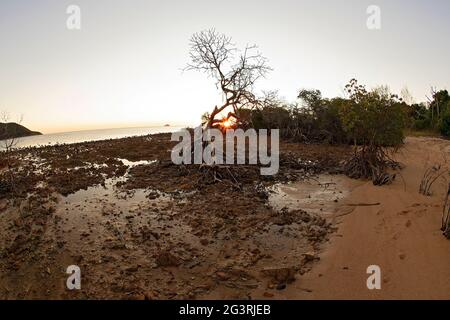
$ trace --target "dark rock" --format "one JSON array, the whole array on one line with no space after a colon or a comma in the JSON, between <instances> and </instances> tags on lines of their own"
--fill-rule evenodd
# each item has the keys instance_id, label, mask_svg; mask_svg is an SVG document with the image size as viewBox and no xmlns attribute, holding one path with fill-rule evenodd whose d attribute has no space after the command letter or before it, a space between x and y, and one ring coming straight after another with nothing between
<instances>
[{"instance_id":1,"label":"dark rock","mask_svg":"<svg viewBox=\"0 0 450 320\"><path fill-rule=\"evenodd\" d=\"M168 267L177 266L181 264L181 259L177 257L170 252L166 250L164 250L159 253L156 259L156 262L159 267Z\"/></svg>"}]
</instances>

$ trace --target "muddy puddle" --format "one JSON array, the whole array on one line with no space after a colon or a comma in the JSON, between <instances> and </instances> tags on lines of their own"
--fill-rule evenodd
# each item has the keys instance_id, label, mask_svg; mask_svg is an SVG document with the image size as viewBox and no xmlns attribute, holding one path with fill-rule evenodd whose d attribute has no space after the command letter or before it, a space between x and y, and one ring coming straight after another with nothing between
<instances>
[{"instance_id":1,"label":"muddy puddle","mask_svg":"<svg viewBox=\"0 0 450 320\"><path fill-rule=\"evenodd\" d=\"M56 212L64 221L62 228L63 233L70 233L74 244L88 240L92 243L99 241L99 244L106 242L115 241L123 242L127 236L133 238L136 233L140 233L150 227L156 233L169 229L181 234L186 231L184 227L171 222L173 215L172 209L174 201L184 202L183 195L173 195L151 189L143 189L125 190L115 185L119 181L124 181L126 177L115 179L107 179L104 184L82 190L61 199Z\"/></svg>"},{"instance_id":2,"label":"muddy puddle","mask_svg":"<svg viewBox=\"0 0 450 320\"><path fill-rule=\"evenodd\" d=\"M149 160L131 161L126 159L118 158L117 160L122 162L124 165L129 167L129 168L141 165L149 165L153 164L157 162L156 160Z\"/></svg>"},{"instance_id":3,"label":"muddy puddle","mask_svg":"<svg viewBox=\"0 0 450 320\"><path fill-rule=\"evenodd\" d=\"M296 210L301 209L308 212L326 216L335 213L341 202L347 197L357 184L347 177L340 175L326 175L319 175L307 180L288 183L289 184L276 184L270 188L269 203L274 209L279 210L286 208L289 210Z\"/></svg>"}]
</instances>

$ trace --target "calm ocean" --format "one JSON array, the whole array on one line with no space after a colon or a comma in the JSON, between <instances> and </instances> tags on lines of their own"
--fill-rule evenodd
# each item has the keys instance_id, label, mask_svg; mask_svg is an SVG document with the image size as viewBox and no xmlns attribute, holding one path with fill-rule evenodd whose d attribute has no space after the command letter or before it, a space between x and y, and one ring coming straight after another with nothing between
<instances>
[{"instance_id":1,"label":"calm ocean","mask_svg":"<svg viewBox=\"0 0 450 320\"><path fill-rule=\"evenodd\" d=\"M151 134L173 132L179 130L184 127L143 127L139 128L130 128L108 129L81 131L61 133L48 134L26 137L18 139L17 147L20 148L34 146L42 146L58 144L66 144L90 141L94 141L110 139L114 139L135 136L141 136Z\"/></svg>"}]
</instances>

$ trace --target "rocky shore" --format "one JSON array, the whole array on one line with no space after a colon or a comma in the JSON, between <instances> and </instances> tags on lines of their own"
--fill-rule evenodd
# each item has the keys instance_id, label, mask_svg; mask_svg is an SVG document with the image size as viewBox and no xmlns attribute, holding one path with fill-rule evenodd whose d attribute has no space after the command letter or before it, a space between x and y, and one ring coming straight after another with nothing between
<instances>
[{"instance_id":1,"label":"rocky shore","mask_svg":"<svg viewBox=\"0 0 450 320\"><path fill-rule=\"evenodd\" d=\"M0 189L0 299L75 299L80 298L103 299L107 298L137 299L272 298L292 284L298 276L307 272L318 259L323 244L335 229L331 220L301 207L279 208L268 201L273 185L314 179L318 173L339 173L341 161L352 151L347 147L281 143L280 174L269 178L260 176L258 166L236 166L229 168L238 179L238 184L219 172L222 179L213 179L199 166L176 166L170 162L171 141L169 133L148 136L37 148L27 148L14 153L14 185L6 183L7 168L1 168L2 182ZM76 264L81 270L82 290L68 291L66 268Z\"/></svg>"}]
</instances>

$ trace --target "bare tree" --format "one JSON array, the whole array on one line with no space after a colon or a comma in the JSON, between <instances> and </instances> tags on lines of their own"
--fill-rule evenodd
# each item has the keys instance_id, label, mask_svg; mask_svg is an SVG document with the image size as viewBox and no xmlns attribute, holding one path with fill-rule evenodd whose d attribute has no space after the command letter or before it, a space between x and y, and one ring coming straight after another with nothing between
<instances>
[{"instance_id":1,"label":"bare tree","mask_svg":"<svg viewBox=\"0 0 450 320\"><path fill-rule=\"evenodd\" d=\"M435 99L436 93L437 91L435 87L431 87L430 92L431 92L431 96L430 98L427 94L426 97L428 101L428 104L431 111L431 122L434 123L434 109L433 102ZM437 109L438 111L439 107L437 104Z\"/></svg>"},{"instance_id":2,"label":"bare tree","mask_svg":"<svg viewBox=\"0 0 450 320\"><path fill-rule=\"evenodd\" d=\"M13 150L17 147L18 139L15 131L17 127L8 121L10 121L10 116L8 112L2 111L0 114L0 120L2 127L0 134L0 150L1 148L3 158L5 161L7 172L7 186L14 194L15 188L15 176L13 166L13 159L12 154ZM17 122L19 125L22 121L24 116L20 116Z\"/></svg>"},{"instance_id":3,"label":"bare tree","mask_svg":"<svg viewBox=\"0 0 450 320\"><path fill-rule=\"evenodd\" d=\"M0 144L0 148L6 152L6 153L10 153L17 145L18 141L14 131L15 131L15 127L11 125L10 120L10 116L8 112L4 111L3 110L0 114L0 121L3 125L2 127L2 131L0 134L0 139L2 139ZM20 116L17 122L19 125L22 121L24 116Z\"/></svg>"},{"instance_id":4,"label":"bare tree","mask_svg":"<svg viewBox=\"0 0 450 320\"><path fill-rule=\"evenodd\" d=\"M415 103L413 95L411 93L407 87L405 86L401 91L400 96L401 98L406 104L411 105Z\"/></svg>"},{"instance_id":5,"label":"bare tree","mask_svg":"<svg viewBox=\"0 0 450 320\"><path fill-rule=\"evenodd\" d=\"M223 119L217 119L227 108L231 109L226 117L227 122L232 121L237 125L240 125L242 120L239 114L239 108L254 108L264 103L265 99L261 99L255 96L253 92L255 82L266 75L271 69L267 64L267 59L262 56L255 45L249 46L248 44L242 52L238 50L230 37L220 34L213 29L195 33L190 40L190 62L184 70L195 70L204 72L216 81L216 86L222 91L224 98L224 102L220 107L216 106L211 113L207 115L206 127L210 128L217 127L223 127Z\"/></svg>"}]
</instances>

